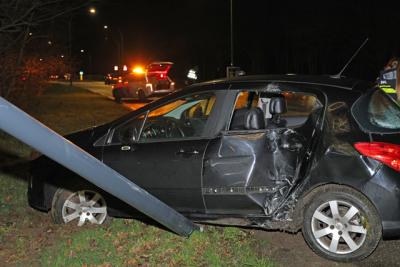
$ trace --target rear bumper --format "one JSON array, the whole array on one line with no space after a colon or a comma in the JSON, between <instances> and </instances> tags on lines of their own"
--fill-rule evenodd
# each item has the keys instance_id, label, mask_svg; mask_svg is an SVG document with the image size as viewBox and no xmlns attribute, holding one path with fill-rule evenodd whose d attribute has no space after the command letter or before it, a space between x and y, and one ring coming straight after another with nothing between
<instances>
[{"instance_id":1,"label":"rear bumper","mask_svg":"<svg viewBox=\"0 0 400 267\"><path fill-rule=\"evenodd\" d=\"M400 174L394 170L384 165L383 165L370 181L364 186L363 190L367 197L370 199L377 209L382 222L383 238L388 239L400 238Z\"/></svg>"}]
</instances>

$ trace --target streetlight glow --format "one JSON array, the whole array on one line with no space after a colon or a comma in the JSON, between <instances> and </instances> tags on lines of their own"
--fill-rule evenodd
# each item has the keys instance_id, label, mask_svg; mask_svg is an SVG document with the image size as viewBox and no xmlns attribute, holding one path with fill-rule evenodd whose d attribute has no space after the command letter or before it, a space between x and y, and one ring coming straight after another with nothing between
<instances>
[{"instance_id":1,"label":"streetlight glow","mask_svg":"<svg viewBox=\"0 0 400 267\"><path fill-rule=\"evenodd\" d=\"M108 29L108 25L104 25L103 27L104 29Z\"/></svg>"},{"instance_id":2,"label":"streetlight glow","mask_svg":"<svg viewBox=\"0 0 400 267\"><path fill-rule=\"evenodd\" d=\"M96 9L93 7L92 6L89 10L89 13L94 14L96 14Z\"/></svg>"},{"instance_id":3,"label":"streetlight glow","mask_svg":"<svg viewBox=\"0 0 400 267\"><path fill-rule=\"evenodd\" d=\"M86 51L83 49L81 49L80 52L83 53Z\"/></svg>"}]
</instances>

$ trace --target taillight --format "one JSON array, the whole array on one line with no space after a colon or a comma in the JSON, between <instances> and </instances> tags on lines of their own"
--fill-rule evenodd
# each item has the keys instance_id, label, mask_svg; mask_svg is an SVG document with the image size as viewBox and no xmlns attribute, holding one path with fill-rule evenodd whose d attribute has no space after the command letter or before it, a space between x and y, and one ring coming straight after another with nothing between
<instances>
[{"instance_id":1,"label":"taillight","mask_svg":"<svg viewBox=\"0 0 400 267\"><path fill-rule=\"evenodd\" d=\"M361 142L353 145L362 155L373 158L394 169L395 170L400 172L400 145L393 144L381 142Z\"/></svg>"}]
</instances>

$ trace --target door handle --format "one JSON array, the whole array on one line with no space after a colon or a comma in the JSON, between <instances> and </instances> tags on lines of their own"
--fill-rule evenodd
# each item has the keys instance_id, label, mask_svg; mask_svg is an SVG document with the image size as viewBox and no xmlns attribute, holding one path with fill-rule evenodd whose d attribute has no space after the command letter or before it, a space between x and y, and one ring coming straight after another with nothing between
<instances>
[{"instance_id":1,"label":"door handle","mask_svg":"<svg viewBox=\"0 0 400 267\"><path fill-rule=\"evenodd\" d=\"M181 149L177 152L175 153L178 155L196 155L200 153L199 151L195 149L191 150L187 150Z\"/></svg>"}]
</instances>

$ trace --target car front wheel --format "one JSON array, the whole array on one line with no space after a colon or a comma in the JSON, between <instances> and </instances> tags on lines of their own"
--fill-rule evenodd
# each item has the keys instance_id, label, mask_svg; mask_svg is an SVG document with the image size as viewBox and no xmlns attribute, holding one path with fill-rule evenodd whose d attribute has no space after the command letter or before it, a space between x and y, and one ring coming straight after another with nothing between
<instances>
[{"instance_id":1,"label":"car front wheel","mask_svg":"<svg viewBox=\"0 0 400 267\"><path fill-rule=\"evenodd\" d=\"M377 210L366 197L359 192L347 187L335 186L327 186L312 198L305 210L303 225L303 235L307 243L317 254L328 259L338 261L344 262L360 260L370 255L375 249L379 243L382 233L381 222Z\"/></svg>"},{"instance_id":2,"label":"car front wheel","mask_svg":"<svg viewBox=\"0 0 400 267\"><path fill-rule=\"evenodd\" d=\"M98 225L107 224L110 220L110 219L107 213L107 207L106 202L100 193L90 190L83 190L72 192L68 190L60 188L55 193L52 203L51 215L54 222L59 224L68 223L75 223L79 226L83 226L85 223Z\"/></svg>"}]
</instances>

